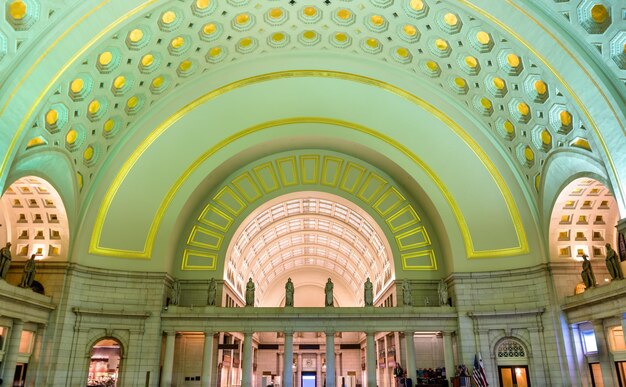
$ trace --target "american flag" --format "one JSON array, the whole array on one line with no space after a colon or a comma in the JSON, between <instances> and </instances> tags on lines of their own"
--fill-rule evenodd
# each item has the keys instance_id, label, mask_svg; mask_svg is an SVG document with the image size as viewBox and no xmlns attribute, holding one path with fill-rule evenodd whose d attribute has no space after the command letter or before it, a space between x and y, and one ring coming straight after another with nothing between
<instances>
[{"instance_id":1,"label":"american flag","mask_svg":"<svg viewBox=\"0 0 626 387\"><path fill-rule=\"evenodd\" d=\"M483 365L482 357L481 357L480 353L476 353L474 361L474 366L472 374L472 377L475 383L479 387L486 387L490 384L488 384L485 372Z\"/></svg>"}]
</instances>

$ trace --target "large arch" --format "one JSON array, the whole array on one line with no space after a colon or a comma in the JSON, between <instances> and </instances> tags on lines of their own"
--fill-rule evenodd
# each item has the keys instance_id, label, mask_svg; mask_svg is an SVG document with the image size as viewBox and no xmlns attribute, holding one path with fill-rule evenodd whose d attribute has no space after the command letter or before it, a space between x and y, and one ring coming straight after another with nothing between
<instances>
[{"instance_id":1,"label":"large arch","mask_svg":"<svg viewBox=\"0 0 626 387\"><path fill-rule=\"evenodd\" d=\"M111 177L111 190L103 197L104 203L98 213L90 212L96 223L90 249L92 253L108 255L146 258L150 255L160 220L168 217L170 203L178 203L200 184L205 175L227 160L223 158L225 152L248 149L242 153L244 159L254 157L254 146L261 155L269 149L278 150L295 142L303 146L310 143L314 133L323 136L311 142L334 148L348 149L359 147L386 149L384 157L375 161L387 159L401 168L408 168L423 176L420 185L430 199L437 203L435 208L446 207L445 212L453 217L447 227L458 228L464 246L452 256L466 255L471 258L521 255L528 251L527 235L517 207L525 202L512 199L521 193L511 175L506 174L506 181L492 162L499 157L494 154L487 155L464 131L472 126L462 128L445 116L431 116L413 96L415 112L423 117L422 125L417 125L404 114L396 115L390 109L380 110L380 104L370 104L380 98L404 100L403 94L390 94L384 89L370 86L366 83L346 81L324 73L318 73L321 77L314 83L329 82L328 90L339 89L351 94L350 89L355 88L351 99L377 110L379 127L369 128L355 122L319 117L299 117L267 121L217 141L226 132L206 131L198 120L209 115L215 118L227 112L219 106L234 98L241 107L254 102L254 113L276 117L291 113L259 107L257 95L278 87L293 91L278 94L286 97L297 90L299 85L312 83L308 76L283 78L279 77L270 82L254 83L245 87L245 93L233 92L208 96L210 103L200 98L197 105L189 105L184 116L175 114L163 122L146 142L138 144L137 150L115 178ZM111 230L117 233L125 227L117 221L107 224L118 215L117 203L128 203L119 195L151 191L156 200L163 194L164 202L146 202L145 197L140 195L142 204L134 208L143 208L142 213L130 217L138 220L145 215L146 206L154 206L154 220L144 219L145 225L133 227L132 232L150 231L142 237L133 238L135 244L143 239L146 245L123 249L111 246L109 253L99 234ZM184 142L188 152L162 166L160 176L146 175L139 186L130 187L124 179L143 168L164 161L159 155L165 150L159 144L174 138ZM468 185L484 191L471 199L489 198L490 207L480 209L477 203L455 203L457 199ZM479 237L472 236L471 225L484 223L485 210L490 211L489 222L494 222L492 232ZM481 173L466 174L461 180L450 167L450 154L455 156L456 164L462 169L475 165ZM316 114L320 109L308 102L313 98L320 102L316 96L303 94L296 103L299 108L308 107ZM324 105L329 107L344 97L337 92L324 95ZM236 127L239 119L245 126L252 116L231 116L229 126ZM452 136L442 144L429 136L433 131ZM216 146L206 151L207 141L188 143L187 140L205 137L209 141L215 141ZM105 237L119 244L129 237L125 234ZM342 109L335 114L353 116L354 111ZM294 105L294 101L283 100L278 106ZM409 124L416 135L405 136ZM406 141L420 148L415 154ZM150 121L159 122L159 117L152 116ZM389 126L393 122L401 118L402 122ZM184 131L186 136L179 136L180 131ZM506 219L499 214L510 214ZM445 144L445 152L440 148ZM502 221L508 224L495 224ZM124 216L130 215L124 210Z\"/></svg>"},{"instance_id":2,"label":"large arch","mask_svg":"<svg viewBox=\"0 0 626 387\"><path fill-rule=\"evenodd\" d=\"M429 222L420 206L404 188L383 172L362 161L339 153L320 150L303 150L297 153L293 152L278 153L247 165L229 176L208 195L206 201L198 206L198 210L191 220L190 232L184 237L185 241L180 268L184 270L205 269L223 271L224 260L237 259L231 254L237 239L231 239L236 229L242 227L245 218L255 211L262 211L268 199L278 198L286 193L303 191L304 198L311 191L325 192L342 197L355 204L367 215L382 232L379 243L392 245L385 260L395 260L395 266L404 270L437 270L437 246L430 241L437 236L430 229ZM227 248L231 255L227 256Z\"/></svg>"}]
</instances>

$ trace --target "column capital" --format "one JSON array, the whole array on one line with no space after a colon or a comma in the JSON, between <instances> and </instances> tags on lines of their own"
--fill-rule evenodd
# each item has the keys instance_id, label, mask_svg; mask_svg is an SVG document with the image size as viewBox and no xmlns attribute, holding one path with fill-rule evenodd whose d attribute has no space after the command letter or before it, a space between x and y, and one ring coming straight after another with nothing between
<instances>
[{"instance_id":1,"label":"column capital","mask_svg":"<svg viewBox=\"0 0 626 387\"><path fill-rule=\"evenodd\" d=\"M443 331L441 332L443 336L451 336L456 332L454 331Z\"/></svg>"},{"instance_id":2,"label":"column capital","mask_svg":"<svg viewBox=\"0 0 626 387\"><path fill-rule=\"evenodd\" d=\"M326 335L327 336L332 335L334 338L335 331L334 329L328 328L324 330L324 332Z\"/></svg>"}]
</instances>

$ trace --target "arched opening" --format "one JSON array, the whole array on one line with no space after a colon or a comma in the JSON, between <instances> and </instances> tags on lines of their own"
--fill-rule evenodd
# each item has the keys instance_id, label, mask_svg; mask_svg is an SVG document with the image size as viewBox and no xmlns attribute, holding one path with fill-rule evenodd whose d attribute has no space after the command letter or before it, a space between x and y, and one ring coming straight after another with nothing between
<instances>
[{"instance_id":1,"label":"arched opening","mask_svg":"<svg viewBox=\"0 0 626 387\"><path fill-rule=\"evenodd\" d=\"M513 338L506 338L499 343L496 348L496 360L498 368L498 377L500 387L530 387L530 377L528 365L528 353L523 344L519 341Z\"/></svg>"},{"instance_id":2,"label":"arched opening","mask_svg":"<svg viewBox=\"0 0 626 387\"><path fill-rule=\"evenodd\" d=\"M95 343L91 350L90 360L87 381L87 386L100 387L117 387L119 379L122 353L121 345L116 339L106 338Z\"/></svg>"},{"instance_id":3,"label":"arched opening","mask_svg":"<svg viewBox=\"0 0 626 387\"><path fill-rule=\"evenodd\" d=\"M561 191L554 205L550 223L550 261L555 262L570 262L574 265L580 265L584 261L583 256L588 257L595 279L594 286L600 284L609 282L611 278L606 269L605 260L609 251L617 246L617 234L615 226L619 219L619 215L616 201L610 189L600 182L591 178L580 178L572 181ZM571 294L578 293L586 286L579 280L578 284L572 286Z\"/></svg>"},{"instance_id":4,"label":"arched opening","mask_svg":"<svg viewBox=\"0 0 626 387\"><path fill-rule=\"evenodd\" d=\"M26 259L35 253L37 260L66 260L69 246L69 229L66 211L60 196L50 183L43 179L33 176L26 176L15 181L7 189L0 200L0 245L4 247L7 243L11 243L11 252L13 257Z\"/></svg>"},{"instance_id":5,"label":"arched opening","mask_svg":"<svg viewBox=\"0 0 626 387\"><path fill-rule=\"evenodd\" d=\"M255 284L255 306L282 306L285 302L284 286L290 277L294 285L294 306L324 306L324 288L329 277L334 284L334 306L363 306L363 287L368 278L373 284L375 300L388 288L395 278L393 258L389 244L382 230L368 213L349 201L338 196L321 192L298 192L281 196L264 204L247 217L235 233L228 249L224 275L225 282L244 299L244 285L250 277Z\"/></svg>"}]
</instances>

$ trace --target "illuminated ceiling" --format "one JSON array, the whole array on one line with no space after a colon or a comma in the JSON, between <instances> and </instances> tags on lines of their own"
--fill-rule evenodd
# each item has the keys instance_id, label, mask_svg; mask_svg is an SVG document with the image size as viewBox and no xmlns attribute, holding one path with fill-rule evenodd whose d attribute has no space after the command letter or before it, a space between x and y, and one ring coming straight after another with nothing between
<instances>
[{"instance_id":1,"label":"illuminated ceiling","mask_svg":"<svg viewBox=\"0 0 626 387\"><path fill-rule=\"evenodd\" d=\"M234 289L238 289L242 295L248 278L256 279L257 297L262 299L266 289L277 278L299 270L313 271L320 270L333 274L335 281L340 280L355 294L357 300L368 277L374 283L376 297L393 279L394 268L391 250L382 231L367 213L345 199L320 192L302 192L273 200L258 208L244 222L235 233L227 255L225 278Z\"/></svg>"},{"instance_id":2,"label":"illuminated ceiling","mask_svg":"<svg viewBox=\"0 0 626 387\"><path fill-rule=\"evenodd\" d=\"M606 253L605 244L615 240L616 232L615 225L619 219L616 209L617 205L615 199L609 190L601 183L593 179L581 178L573 181L565 187L554 206L551 220L550 237L551 254L554 258L582 260L583 252L593 260L598 259L604 260Z\"/></svg>"}]
</instances>

